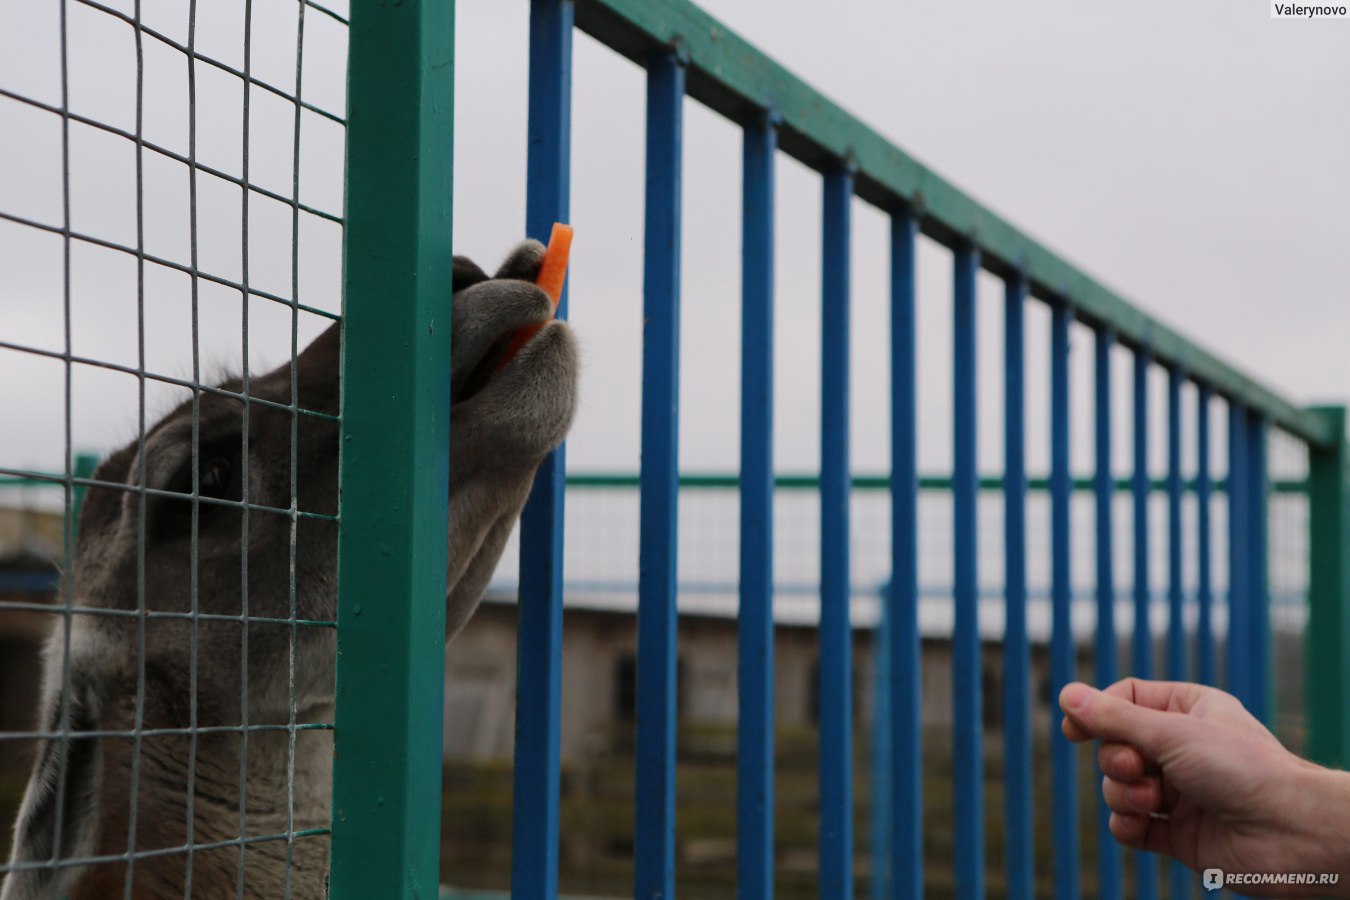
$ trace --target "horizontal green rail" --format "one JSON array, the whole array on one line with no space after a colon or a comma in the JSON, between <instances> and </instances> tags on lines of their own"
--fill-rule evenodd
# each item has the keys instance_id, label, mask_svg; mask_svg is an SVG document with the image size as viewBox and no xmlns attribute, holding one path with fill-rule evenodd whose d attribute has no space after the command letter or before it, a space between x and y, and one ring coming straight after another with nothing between
<instances>
[{"instance_id":1,"label":"horizontal green rail","mask_svg":"<svg viewBox=\"0 0 1350 900\"><path fill-rule=\"evenodd\" d=\"M568 487L594 489L635 489L639 487L639 473L590 472L568 474L565 481ZM739 477L733 473L686 473L679 476L679 487L683 489L738 489ZM775 488L787 490L818 490L819 476L808 474L788 473L774 476ZM33 477L0 477L0 486L61 486L64 476L56 473L34 473ZM886 474L858 474L851 477L854 490L886 490L891 486ZM1272 492L1285 494L1304 493L1309 485L1304 479L1272 479L1269 486ZM951 477L942 475L925 475L919 477L919 489L925 491L951 491ZM985 475L979 479L979 488L983 491L1001 491L1004 485L1000 475ZM1028 478L1028 490L1035 492L1049 491L1049 477ZM1085 492L1093 490L1093 480L1087 476L1073 478L1072 486L1075 491ZM1129 492L1133 483L1127 478L1117 478L1114 487L1118 492ZM1153 479L1151 489L1156 492L1166 492L1166 479ZM1211 489L1218 492L1226 492L1227 482L1223 479L1212 482ZM1195 480L1183 480L1183 491L1195 492ZM86 463L89 473L94 465ZM97 457L80 457L92 461Z\"/></svg>"},{"instance_id":2,"label":"horizontal green rail","mask_svg":"<svg viewBox=\"0 0 1350 900\"><path fill-rule=\"evenodd\" d=\"M1333 434L1324 418L1294 405L1142 311L932 171L687 0L577 0L575 25L641 65L654 49L673 46L688 61L687 94L734 121L750 124L768 108L781 118L779 146L790 155L821 172L835 167L844 159L856 166L856 194L885 211L908 207L920 214L923 233L948 246L967 242L979 249L984 267L1004 277L1024 272L1036 297L1068 301L1078 319L1092 326L1110 328L1128 347L1148 347L1157 363L1182 370L1188 377L1252 409L1272 423L1320 448L1343 438Z\"/></svg>"},{"instance_id":3,"label":"horizontal green rail","mask_svg":"<svg viewBox=\"0 0 1350 900\"><path fill-rule=\"evenodd\" d=\"M571 473L566 478L567 487L586 489L635 489L639 487L639 475L635 473ZM729 490L740 487L737 474L717 473L686 473L679 476L679 488L695 490ZM775 488L786 490L818 490L819 476L807 474L781 474L774 477ZM852 475L851 483L854 490L889 490L889 477L883 474ZM1307 482L1301 479L1271 479L1270 488L1273 493L1293 494L1306 492ZM952 482L950 476L926 475L919 478L919 489L925 491L946 492L951 490ZM1001 491L1004 485L1000 475L985 475L978 480L981 491ZM1050 490L1049 477L1028 478L1028 490L1043 492ZM1094 490L1091 477L1073 478L1072 486L1075 491L1088 492ZM1125 477L1114 481L1117 492L1128 493L1133 483ZM1151 488L1156 492L1166 492L1166 479L1154 479ZM1211 489L1219 492L1226 491L1226 480L1211 483ZM1184 491L1195 492L1195 481L1187 480L1181 484Z\"/></svg>"}]
</instances>

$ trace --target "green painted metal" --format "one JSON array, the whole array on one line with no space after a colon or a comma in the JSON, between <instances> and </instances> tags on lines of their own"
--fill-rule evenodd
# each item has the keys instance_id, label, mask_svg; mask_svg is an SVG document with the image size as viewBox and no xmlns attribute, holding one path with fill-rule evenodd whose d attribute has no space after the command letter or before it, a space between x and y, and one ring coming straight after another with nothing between
<instances>
[{"instance_id":1,"label":"green painted metal","mask_svg":"<svg viewBox=\"0 0 1350 900\"><path fill-rule=\"evenodd\" d=\"M780 148L822 173L845 159L857 166L856 194L886 211L906 205L920 213L923 233L950 246L959 242L972 244L979 250L984 267L1005 277L1024 272L1036 297L1069 301L1079 321L1112 329L1125 346L1146 346L1161 365L1178 366L1192 378L1262 414L1272 424L1323 448L1333 443L1324 419L1292 404L1145 313L941 177L807 84L688 0L576 0L576 25L640 64L654 47L676 44L689 61L687 94L735 121L746 124L770 107L781 119Z\"/></svg>"},{"instance_id":2,"label":"green painted metal","mask_svg":"<svg viewBox=\"0 0 1350 900\"><path fill-rule=\"evenodd\" d=\"M1329 432L1340 437L1330 448L1310 450L1308 483L1309 513L1310 574L1305 687L1306 713L1309 729L1308 753L1312 759L1325 765L1343 768L1350 764L1350 449L1344 440L1347 418L1346 406L1317 407L1311 410L1325 420Z\"/></svg>"},{"instance_id":3,"label":"green painted metal","mask_svg":"<svg viewBox=\"0 0 1350 900\"><path fill-rule=\"evenodd\" d=\"M640 476L636 473L594 472L590 473L568 473L566 480L567 487L583 489L637 489ZM679 476L679 488L693 490L728 490L739 488L739 477L733 473L686 473ZM786 490L819 490L819 480L815 474L779 474L774 479L775 488ZM889 476L878 474L858 474L852 476L851 485L854 490L875 491L889 490ZM951 476L920 475L919 486L922 491L942 492L951 491ZM1270 480L1270 490L1274 493L1304 493L1308 488L1303 480ZM979 478L979 490L991 492L1003 490L1002 476L986 475ZM1094 489L1091 477L1074 477L1071 483L1073 491L1089 492ZM1049 490L1049 478L1043 476L1028 479L1028 490L1044 492ZM1115 489L1120 492L1131 491L1131 481L1126 478L1116 479ZM1155 479L1150 486L1152 491L1165 492L1167 488L1165 479ZM1211 484L1212 491L1223 492L1228 488L1225 479ZM1192 479L1183 481L1183 491L1192 492L1196 489Z\"/></svg>"},{"instance_id":4,"label":"green painted metal","mask_svg":"<svg viewBox=\"0 0 1350 900\"><path fill-rule=\"evenodd\" d=\"M640 476L636 473L610 472L568 473L566 480L567 487L593 489L637 489ZM679 487L693 490L734 489L739 488L739 477L733 473L684 473L679 478ZM775 487L787 490L818 490L817 475L788 473L775 476ZM889 490L889 476L881 474L858 474L852 476L852 487L857 490ZM31 484L60 484L65 476L58 474L35 473L31 478L0 478L0 486ZM1280 494L1305 493L1308 489L1306 481L1301 479L1272 479L1269 483L1271 492ZM919 486L924 491L950 491L951 477L931 474L920 477ZM980 478L979 485L981 491L1002 491L1001 475L985 475ZM1042 476L1028 479L1028 490L1045 492L1049 487L1049 478ZM1090 491L1093 487L1091 477L1083 476L1073 478L1072 485L1074 491ZM1131 489L1130 479L1120 478L1115 483L1116 491L1127 492ZM1211 483L1211 490L1220 493L1227 492L1227 481L1221 479ZM1150 490L1161 492L1166 490L1165 479L1153 479ZM1183 491L1195 492L1195 480L1183 480ZM92 472L92 467L82 476L77 462L76 477L88 477Z\"/></svg>"},{"instance_id":5,"label":"green painted metal","mask_svg":"<svg viewBox=\"0 0 1350 900\"><path fill-rule=\"evenodd\" d=\"M450 390L451 253L454 9L453 0L353 0L350 19L339 571L337 697L330 889L333 899L436 898L438 890Z\"/></svg>"}]
</instances>

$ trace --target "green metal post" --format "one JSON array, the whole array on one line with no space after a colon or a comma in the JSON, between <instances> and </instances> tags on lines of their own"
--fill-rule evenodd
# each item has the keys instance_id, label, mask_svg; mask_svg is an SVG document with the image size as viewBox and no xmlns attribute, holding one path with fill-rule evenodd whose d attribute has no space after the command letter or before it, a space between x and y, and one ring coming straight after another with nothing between
<instances>
[{"instance_id":1,"label":"green metal post","mask_svg":"<svg viewBox=\"0 0 1350 900\"><path fill-rule=\"evenodd\" d=\"M1345 440L1347 412L1345 406L1314 407L1313 411L1324 419L1335 442L1328 448L1310 446L1308 483L1310 544L1309 622L1306 634L1307 666L1305 685L1310 757L1321 764L1343 768L1350 766L1350 453Z\"/></svg>"},{"instance_id":2,"label":"green metal post","mask_svg":"<svg viewBox=\"0 0 1350 900\"><path fill-rule=\"evenodd\" d=\"M438 888L449 444L452 260L451 256L454 0L353 0L350 21L343 350L337 690L330 896L342 900L437 897Z\"/></svg>"}]
</instances>

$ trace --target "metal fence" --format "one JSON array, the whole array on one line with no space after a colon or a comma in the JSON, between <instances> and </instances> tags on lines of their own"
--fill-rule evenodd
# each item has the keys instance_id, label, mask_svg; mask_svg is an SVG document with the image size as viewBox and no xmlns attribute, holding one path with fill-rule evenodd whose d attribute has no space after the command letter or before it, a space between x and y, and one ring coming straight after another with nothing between
<instances>
[{"instance_id":1,"label":"metal fence","mask_svg":"<svg viewBox=\"0 0 1350 900\"><path fill-rule=\"evenodd\" d=\"M1224 669L1228 627L1225 481L1213 483L1209 624L1199 622L1200 545L1191 539L1177 547L1168 540L1167 525L1173 508L1169 478L1150 477L1148 491L1149 547L1179 551L1183 621L1178 630L1169 621L1176 589L1168 566L1152 566L1142 590L1135 590L1130 532L1136 510L1133 478L1113 477L1109 517L1116 532L1112 564L1122 572L1113 598L1098 597L1097 486L1089 473L1073 477L1070 506L1072 677L1084 680L1109 678L1113 659L1143 644L1161 659L1181 642L1189 678L1201 678L1197 656L1204 628L1210 669ZM1057 716L1044 662L1052 636L1051 497L1048 477L1027 478L1023 522L1024 615L1010 623L1005 610L1005 574L1014 548L1005 543L1007 489L999 475L979 478L978 623L981 651L974 669L983 694L980 725L985 745L981 789L987 796L1019 788L1041 805L1050 795L1047 753ZM852 643L875 661L854 674L854 778L863 787L852 809L858 888L888 897L890 808L876 788L891 776L889 666L868 631L884 639L891 566L890 487L887 475L853 474L849 496ZM944 808L953 794L954 775L941 757L951 744L950 672L934 677L953 640L953 498L949 476L922 475L915 518L921 523L915 629L923 645L920 722L927 896L944 896L955 868L950 845L933 831L950 828ZM1306 459L1302 443L1279 435L1270 440L1268 587L1271 623L1270 726L1288 747L1306 753L1309 705L1317 694L1302 672L1308 623ZM565 603L582 615L596 610L621 618L635 610L639 586L640 480L638 474L573 472L567 477ZM685 474L679 478L679 564L676 584L680 616L706 622L736 617L739 591L739 478L734 474ZM819 479L814 475L778 475L774 478L772 603L778 644L788 632L820 625ZM1036 816L1023 834L1003 826L1004 808L993 799L981 826L990 848L982 863L994 897L1009 891L1005 860L1020 852L1043 863L1023 869L1033 894L1043 895L1053 888L1053 871L1044 862L1059 853L1048 816ZM1100 879L1121 878L1128 897L1135 876L1120 871L1120 854L1093 810L1095 760L1079 748L1075 770L1087 793L1074 800L1080 820L1081 893L1094 896ZM677 777L694 779L678 786L677 801L696 815L700 773L688 768L691 756L702 758L695 730L721 727L719 715L690 718L690 704L708 703L683 675L676 752ZM723 839L724 829L704 823L676 827L675 868L702 879L702 892L728 877L721 867L694 864L688 842ZM800 809L778 810L774 860L800 853ZM1184 528L1192 534L1200 514L1192 460L1180 485ZM780 697L769 721L797 758L803 753ZM519 587L516 570L504 562L488 591L495 598L514 597ZM571 662L583 673L598 664L599 648L588 639ZM586 871L585 857L560 861L564 889ZM676 655L686 669L694 659L709 660L712 649L680 646ZM567 694L562 699L584 718L592 714L590 697ZM1136 637L1137 599L1147 597L1147 637ZM476 883L504 883L505 874L483 865ZM1025 779L1016 786L1005 777L1017 765L1025 766ZM800 873L793 871L788 896L799 895ZM1029 759L1009 756L1018 746L1032 747ZM571 764L584 768L573 736ZM786 675L779 660L775 679L780 688ZM585 815L574 796L572 816Z\"/></svg>"},{"instance_id":2,"label":"metal fence","mask_svg":"<svg viewBox=\"0 0 1350 900\"><path fill-rule=\"evenodd\" d=\"M680 544L677 538L680 160L683 98L691 97L744 128L743 189L739 627L738 891L744 897L771 896L773 889L773 466L772 462L774 162L781 151L820 172L823 195L820 528L820 894L837 898L855 892L850 698L849 269L851 200L858 197L891 216L891 586L888 602L891 701L890 888L897 897L923 894L922 749L919 745L919 484L916 463L916 243L928 239L949 249L953 268L952 596L957 895L983 896L985 860L978 614L980 577L977 430L976 275L986 270L1005 282L1004 592L1006 615L1006 826L1012 842L1005 862L1010 897L1032 893L1029 698L1026 653L1027 556L1025 435L1028 425L1049 428L1051 648L1054 687L1073 679L1069 336L1077 322L1094 336L1094 404L1097 555L1093 581L1098 596L1096 678L1104 684L1117 678L1113 608L1122 584L1133 584L1134 635L1151 634L1152 545L1166 549L1166 665L1155 664L1150 640L1135 640L1128 671L1223 683L1264 719L1270 715L1266 438L1276 429L1308 447L1311 533L1310 751L1324 761L1344 760L1340 666L1345 591L1338 555L1344 537L1329 520L1343 515L1344 421L1337 411L1298 409L1140 311L931 172L690 3L629 0L535 1L531 8L529 194L526 229L541 237L550 220L567 220L571 41L577 27L647 70L647 156L638 593L636 896L674 895L675 613ZM559 458L550 465L523 528L516 798L513 892L546 897L555 892L559 629L563 556ZM1111 423L1114 346L1133 355L1133 448L1130 579L1116 572ZM1051 737L1056 894L1080 892L1077 760L1059 733ZM1024 308L1041 301L1052 311L1050 422L1025 421ZM1149 376L1157 368L1168 376L1165 540L1150 541ZM1227 409L1226 515L1216 520L1216 404ZM1104 837L1096 880L1101 897L1120 895L1121 855ZM1227 584L1226 673L1218 671L1215 649L1216 584ZM1195 446L1194 515L1187 527L1181 453L1187 442ZM1159 879L1155 861L1141 856L1133 893L1155 896ZM1216 578L1215 521L1227 527L1226 579ZM1194 592L1186 591L1181 558L1187 545L1196 547ZM1193 653L1183 625L1191 608L1197 623ZM1194 408L1192 432L1182 433L1183 399ZM1188 887L1185 872L1172 870L1174 893Z\"/></svg>"},{"instance_id":3,"label":"metal fence","mask_svg":"<svg viewBox=\"0 0 1350 900\"><path fill-rule=\"evenodd\" d=\"M428 896L438 883L449 386L449 314L454 2L355 0L350 5L265 0L173 11L92 0L60 0L34 32L46 75L0 83L0 107L27 150L0 173L6 331L0 338L7 403L24 383L55 383L58 405L28 417L55 445L14 445L65 463L54 476L4 458L0 477L56 485L63 499L62 570L75 573L75 507L83 490L130 516L120 607L64 579L56 605L0 598L0 615L38 615L55 623L48 721L0 734L55 765L50 842L0 868L12 880L43 874L49 894L75 873L105 872L104 895L136 895L137 874L173 862L185 897L207 866L225 866L242 897L253 862L281 854L282 895L314 885L312 848L331 840L332 897ZM1324 764L1350 764L1350 639L1345 409L1300 409L1141 312L926 168L693 5L682 0L531 0L527 234L543 239L553 221L568 221L572 42L577 28L646 69L648 83L641 473L638 477L635 896L674 896L676 617L682 553L678 450L682 108L690 97L743 128L741 448L735 581L739 613L738 888L742 897L770 897L775 889L773 633L777 565L773 444L775 160L784 153L820 173L823 196L821 434L815 592L820 604L820 896L856 893L851 633L857 554L849 457L850 217L858 199L890 216L890 421L885 604L890 745L884 852L892 896L921 896L924 886L919 621L926 542L916 451L916 265L921 241L945 247L953 268L950 583L957 895L983 896L986 872L1001 867L1009 897L1032 896L1032 775L1027 605L1036 574L1025 449L1029 426L1052 433L1045 552L1054 687L1076 677L1074 585L1095 595L1093 678L1104 684L1119 675L1115 607L1129 586L1134 638L1127 671L1217 682L1270 722L1273 520L1307 553L1307 753ZM522 520L512 893L523 898L557 895L565 458L561 450L544 463ZM1006 858L986 858L979 605L991 577L1003 602ZM1004 282L1004 468L989 484L977 469L977 277L983 270ZM249 440L240 445L238 493L218 490L201 410L225 403L241 429L274 420L284 476L262 496L251 494ZM93 731L84 721L71 663L105 620L136 688L125 726ZM95 846L67 818L66 787L92 741L127 760L106 774L127 784L129 803ZM1078 759L1057 731L1050 737L1056 896L1080 894ZM1090 565L1077 554L1069 418L1072 391L1092 391L1095 447ZM138 841L142 758L154 752L185 768L187 806L154 847ZM309 335L342 319L341 410L302 403L298 355ZM118 471L77 468L81 422L93 403L136 413L137 430ZM201 607L198 529L222 509L244 550L224 560L237 579L231 609ZM307 505L298 447L310 429L340 428L340 510ZM1051 310L1049 421L1027 421L1024 311L1035 302ZM199 747L230 740L226 828L203 834L192 802ZM147 458L158 390L183 413L188 481L157 486ZM312 633L329 642L337 629L335 718L301 707L299 658ZM1112 457L1112 383L1122 351L1133 357L1132 472L1123 506ZM305 546L336 523L337 618L306 614ZM281 741L280 816L254 820L246 796L250 751ZM1270 440L1306 461L1306 509L1271 518ZM331 825L297 816L297 775L334 740ZM193 349L189 376L154 365L158 309L174 308ZM285 668L280 715L251 717L249 674L265 648ZM275 338L287 359L274 396L253 387L249 343ZM192 541L170 555L146 526L161 500L181 505ZM220 385L205 374L200 348L215 337L244 357L242 378ZM1121 896L1122 856L1103 836L1093 880L1101 897ZM229 628L234 665L213 673L198 666L198 642ZM146 711L147 679L182 677L182 709ZM993 565L981 549L990 520L980 490L1000 493L1002 553ZM102 350L106 297L116 297L131 356ZM1150 423L1165 419L1169 462L1160 488L1147 467ZM262 523L280 524L279 567L260 566L250 539ZM1070 334L1092 332L1093 383L1071 377ZM208 722L197 698L221 679L239 714ZM181 592L147 593L147 575L168 558L183 563ZM1162 876L1151 858L1138 858L1133 896L1156 896ZM81 63L99 45L124 49L116 76ZM154 657L164 627L182 638L170 667ZM1150 408L1149 377L1167 376L1166 411ZM1188 894L1187 874L1171 869L1172 897ZM280 133L286 148L273 159L260 140ZM345 177L346 196L308 181ZM305 250L341 234L344 251ZM1153 659L1152 633L1165 633L1162 666ZM1166 627L1153 615L1161 572Z\"/></svg>"}]
</instances>

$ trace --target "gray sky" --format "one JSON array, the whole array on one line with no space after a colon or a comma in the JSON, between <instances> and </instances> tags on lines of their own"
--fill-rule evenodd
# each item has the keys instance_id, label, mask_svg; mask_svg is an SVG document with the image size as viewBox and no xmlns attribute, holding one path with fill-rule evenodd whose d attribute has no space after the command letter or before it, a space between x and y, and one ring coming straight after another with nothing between
<instances>
[{"instance_id":1,"label":"gray sky","mask_svg":"<svg viewBox=\"0 0 1350 900\"><path fill-rule=\"evenodd\" d=\"M837 0L825 18L818 4L709 0L707 9L912 154L1143 307L1298 401L1350 397L1350 368L1343 363L1350 275L1350 21L1275 21L1257 0L1117 6L1060 2L925 4ZM578 34L574 99L573 318L585 348L583 406L568 452L573 469L636 468L639 416L644 85L639 68ZM690 100L686 106L682 456L686 469L729 469L738 459L740 137L738 130ZM524 208L527 3L459 0L455 247L491 265L521 236ZM818 462L819 178L780 155L777 344L779 468L802 471ZM858 469L879 470L887 458L886 222L870 206L855 204L853 460ZM59 239L0 220L0 315L5 339L60 350L63 343ZM0 350L0 465L56 469L63 442L61 364ZM136 269L124 255L78 245L71 266L74 352L136 364ZM60 118L0 97L0 210L60 224ZM134 47L125 24L71 2L71 108L134 129ZM124 140L72 125L71 214L76 229L134 245L135 157ZM925 241L921 251L921 464L942 471L950 456L949 254ZM0 6L0 86L56 105L60 100L55 2ZM103 452L136 434L135 379L77 366L73 406L75 447ZM145 292L147 365L177 376L192 375L188 279L153 267ZM201 67L198 76L197 156L231 175L242 175L242 92L232 77ZM187 178L182 166L150 153L145 164L145 240L148 251L188 263ZM242 275L240 191L225 181L201 175L198 187L199 264L233 280ZM146 138L187 153L186 69L176 51L146 40ZM258 88L251 91L250 178L290 196L293 110ZM1000 460L1001 285L981 278L981 463L992 470ZM259 198L249 205L249 280L255 288L291 295L290 225L285 206ZM307 112L301 122L301 198L323 209L341 209L341 129ZM252 71L275 85L294 88L294 0L256 0ZM301 217L298 285L302 303L338 308L338 231L320 219ZM342 31L312 12L306 20L304 95L325 109L342 111ZM207 285L199 293L203 370L240 366L239 292ZM1028 318L1031 465L1045 464L1046 316L1038 306ZM242 68L241 3L200 2L199 49ZM251 366L284 361L290 342L289 312L266 299L249 301ZM1088 465L1089 334L1075 330L1075 462ZM145 21L185 41L184 0L145 0ZM150 417L181 394L152 386ZM324 322L302 316L302 343ZM1121 406L1118 463L1128 463ZM1128 380L1122 353L1117 384L1123 402Z\"/></svg>"}]
</instances>

